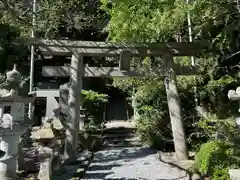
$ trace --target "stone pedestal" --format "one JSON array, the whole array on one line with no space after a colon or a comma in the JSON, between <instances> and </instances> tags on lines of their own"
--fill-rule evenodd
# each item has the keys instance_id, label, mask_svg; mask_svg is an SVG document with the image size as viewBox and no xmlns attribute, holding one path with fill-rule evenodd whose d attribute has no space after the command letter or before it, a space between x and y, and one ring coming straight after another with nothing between
<instances>
[{"instance_id":1,"label":"stone pedestal","mask_svg":"<svg viewBox=\"0 0 240 180\"><path fill-rule=\"evenodd\" d=\"M51 180L52 178L52 161L53 149L47 146L39 145L39 150L38 148L39 156L40 164L40 168L39 172L38 177L39 180Z\"/></svg>"},{"instance_id":2,"label":"stone pedestal","mask_svg":"<svg viewBox=\"0 0 240 180\"><path fill-rule=\"evenodd\" d=\"M50 180L52 177L52 164L53 148L55 144L56 141L55 140L54 135L51 129L51 124L45 121L42 127L38 131L32 132L31 138L37 140L38 144L38 151L40 163L40 168L39 172L38 177L39 180Z\"/></svg>"},{"instance_id":3,"label":"stone pedestal","mask_svg":"<svg viewBox=\"0 0 240 180\"><path fill-rule=\"evenodd\" d=\"M0 159L0 179L16 179L17 158L18 156L18 145L19 135L8 135L6 136L2 135L1 138L0 146L1 150L5 153Z\"/></svg>"}]
</instances>

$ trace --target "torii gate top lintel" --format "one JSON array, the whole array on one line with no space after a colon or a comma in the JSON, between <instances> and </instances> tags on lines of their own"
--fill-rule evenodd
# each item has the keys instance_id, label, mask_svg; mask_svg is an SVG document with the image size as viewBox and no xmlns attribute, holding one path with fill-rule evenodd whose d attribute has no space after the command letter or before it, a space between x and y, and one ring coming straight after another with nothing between
<instances>
[{"instance_id":1,"label":"torii gate top lintel","mask_svg":"<svg viewBox=\"0 0 240 180\"><path fill-rule=\"evenodd\" d=\"M198 54L202 51L208 49L208 44L206 41L186 42L172 42L162 43L140 44L133 44L127 43L129 44L104 42L84 41L57 40L37 39L31 39L28 43L28 45L37 45L42 53L45 55L62 56L70 56L73 54L80 54L84 56L117 56L125 52L132 56L161 56L167 54L174 56L193 56Z\"/></svg>"}]
</instances>

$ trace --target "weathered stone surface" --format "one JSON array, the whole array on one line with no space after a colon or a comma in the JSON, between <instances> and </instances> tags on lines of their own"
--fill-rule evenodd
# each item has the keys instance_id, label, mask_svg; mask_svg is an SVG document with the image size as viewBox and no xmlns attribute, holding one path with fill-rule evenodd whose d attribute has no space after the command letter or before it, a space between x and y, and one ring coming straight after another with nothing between
<instances>
[{"instance_id":1,"label":"weathered stone surface","mask_svg":"<svg viewBox=\"0 0 240 180\"><path fill-rule=\"evenodd\" d=\"M69 122L68 117L69 110L68 107L69 87L70 87L69 83L67 83L60 86L60 94L59 101L60 109L60 113L62 117L60 117L61 120L64 125L67 126L65 125ZM80 118L79 125L79 129L82 130L84 129L84 125L85 115L81 113L81 111L80 112ZM81 109L81 107L79 108Z\"/></svg>"},{"instance_id":2,"label":"weathered stone surface","mask_svg":"<svg viewBox=\"0 0 240 180\"><path fill-rule=\"evenodd\" d=\"M16 178L17 161L18 149L18 138L17 138L14 136L2 136L1 139L2 137L0 144L1 150L5 152L4 156L0 158L0 179L4 179L11 178L13 179Z\"/></svg>"},{"instance_id":3,"label":"weathered stone surface","mask_svg":"<svg viewBox=\"0 0 240 180\"><path fill-rule=\"evenodd\" d=\"M9 114L3 114L2 119L1 118L2 122L0 126L1 127L5 129L8 128L12 129L13 125L13 117Z\"/></svg>"},{"instance_id":4,"label":"weathered stone surface","mask_svg":"<svg viewBox=\"0 0 240 180\"><path fill-rule=\"evenodd\" d=\"M22 103L15 102L11 107L11 114L13 117L13 119L17 119L15 120L22 122L25 120L25 105L26 104Z\"/></svg>"},{"instance_id":5,"label":"weathered stone surface","mask_svg":"<svg viewBox=\"0 0 240 180\"><path fill-rule=\"evenodd\" d=\"M173 66L174 65L173 58L172 56L166 56L162 57L164 58L169 73L165 78L165 83L164 83L166 91L169 112L172 130L173 136L174 144L176 155L176 157L179 161L188 159L188 153L186 141L186 137L184 129L183 121L181 113L181 105L177 86L176 73Z\"/></svg>"},{"instance_id":6,"label":"weathered stone surface","mask_svg":"<svg viewBox=\"0 0 240 180\"><path fill-rule=\"evenodd\" d=\"M66 118L68 114L69 110L68 112L68 103L69 89L69 85L70 87L69 83L67 83L62 85L61 84L59 92L60 94L59 100L60 110L61 115L65 116L65 119L63 120L67 121L67 118Z\"/></svg>"},{"instance_id":7,"label":"weathered stone surface","mask_svg":"<svg viewBox=\"0 0 240 180\"><path fill-rule=\"evenodd\" d=\"M231 169L230 168L229 173L231 180L239 180L240 178L240 169Z\"/></svg>"},{"instance_id":8,"label":"weathered stone surface","mask_svg":"<svg viewBox=\"0 0 240 180\"><path fill-rule=\"evenodd\" d=\"M45 146L44 148L44 146L40 146L38 150L39 154L40 161L41 165L40 163L40 168L39 172L38 177L39 180L51 180L52 178L52 169L51 165L53 164L51 164L52 152L53 152L51 148Z\"/></svg>"}]
</instances>

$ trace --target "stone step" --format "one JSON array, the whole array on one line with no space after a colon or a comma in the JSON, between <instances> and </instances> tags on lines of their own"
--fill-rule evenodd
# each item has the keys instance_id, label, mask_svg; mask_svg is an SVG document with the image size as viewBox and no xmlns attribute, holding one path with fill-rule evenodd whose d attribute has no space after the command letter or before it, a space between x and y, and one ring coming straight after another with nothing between
<instances>
[{"instance_id":1,"label":"stone step","mask_svg":"<svg viewBox=\"0 0 240 180\"><path fill-rule=\"evenodd\" d=\"M136 136L131 136L133 137L129 137L115 138L106 138L103 140L107 141L112 142L110 141L115 142L125 142L123 141L128 142L136 142L134 141L140 142L140 138Z\"/></svg>"},{"instance_id":2,"label":"stone step","mask_svg":"<svg viewBox=\"0 0 240 180\"><path fill-rule=\"evenodd\" d=\"M108 143L103 145L104 148L113 148L128 147L142 147L142 144L140 143L133 142L131 143L117 143L119 144Z\"/></svg>"},{"instance_id":3,"label":"stone step","mask_svg":"<svg viewBox=\"0 0 240 180\"><path fill-rule=\"evenodd\" d=\"M109 137L105 136L104 139L104 147L131 147L140 146L142 145L140 141L140 138L135 135L137 134L133 133L131 134L118 134L117 137L115 133L115 136L111 136ZM119 136L120 135L122 136Z\"/></svg>"},{"instance_id":4,"label":"stone step","mask_svg":"<svg viewBox=\"0 0 240 180\"><path fill-rule=\"evenodd\" d=\"M104 133L103 136L104 139L112 139L121 138L119 139L123 138L134 137L137 135L134 133Z\"/></svg>"},{"instance_id":5,"label":"stone step","mask_svg":"<svg viewBox=\"0 0 240 180\"><path fill-rule=\"evenodd\" d=\"M106 129L117 128L136 128L136 124L134 122L128 121L113 121L105 123L105 125Z\"/></svg>"},{"instance_id":6,"label":"stone step","mask_svg":"<svg viewBox=\"0 0 240 180\"><path fill-rule=\"evenodd\" d=\"M134 127L130 128L132 127L127 128L123 127L110 127L112 128L107 128L103 129L102 133L103 132L105 133L109 133L124 132L136 132L136 128Z\"/></svg>"},{"instance_id":7,"label":"stone step","mask_svg":"<svg viewBox=\"0 0 240 180\"><path fill-rule=\"evenodd\" d=\"M104 141L104 145L102 146L107 147L129 147L142 146L142 145L138 137L132 137L134 138L118 139L110 140L106 140Z\"/></svg>"}]
</instances>

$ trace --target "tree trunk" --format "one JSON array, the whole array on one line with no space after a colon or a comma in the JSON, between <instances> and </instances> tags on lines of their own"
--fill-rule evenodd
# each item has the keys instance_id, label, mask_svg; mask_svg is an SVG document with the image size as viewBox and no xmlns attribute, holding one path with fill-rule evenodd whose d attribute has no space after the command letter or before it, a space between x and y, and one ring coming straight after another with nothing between
<instances>
[{"instance_id":1,"label":"tree trunk","mask_svg":"<svg viewBox=\"0 0 240 180\"><path fill-rule=\"evenodd\" d=\"M183 122L181 115L181 111L180 100L177 88L176 79L176 74L173 67L173 57L171 56L164 56L167 70L168 70L168 73L165 78L165 85L167 97L169 111L172 129L173 136L175 149L176 157L179 161L188 159L188 153L186 139Z\"/></svg>"}]
</instances>

